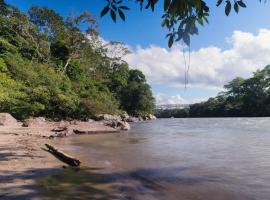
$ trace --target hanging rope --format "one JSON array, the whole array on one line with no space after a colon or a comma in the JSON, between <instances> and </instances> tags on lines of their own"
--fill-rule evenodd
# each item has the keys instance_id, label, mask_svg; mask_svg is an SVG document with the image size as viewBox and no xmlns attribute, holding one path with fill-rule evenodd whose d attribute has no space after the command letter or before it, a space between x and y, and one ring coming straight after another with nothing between
<instances>
[{"instance_id":1,"label":"hanging rope","mask_svg":"<svg viewBox=\"0 0 270 200\"><path fill-rule=\"evenodd\" d=\"M187 82L187 75L186 70L187 72L187 66L185 54L185 47L183 43L182 44L183 49L182 52L183 52L184 64L185 69L184 70L185 76L184 80L185 84L185 88L186 90Z\"/></svg>"},{"instance_id":2,"label":"hanging rope","mask_svg":"<svg viewBox=\"0 0 270 200\"><path fill-rule=\"evenodd\" d=\"M188 57L188 64L187 62L185 52L185 47L183 43L182 44L183 49L182 49L184 61L185 71L185 81L184 79L185 83L185 89L187 89L187 85L189 82L189 74L190 66L190 62L191 58L190 60L191 55L190 44L188 47L188 54L189 52Z\"/></svg>"},{"instance_id":3,"label":"hanging rope","mask_svg":"<svg viewBox=\"0 0 270 200\"><path fill-rule=\"evenodd\" d=\"M190 45L188 46L189 48L189 57L188 61L187 74L187 85L189 82L189 74L190 66L190 62L191 52Z\"/></svg>"}]
</instances>

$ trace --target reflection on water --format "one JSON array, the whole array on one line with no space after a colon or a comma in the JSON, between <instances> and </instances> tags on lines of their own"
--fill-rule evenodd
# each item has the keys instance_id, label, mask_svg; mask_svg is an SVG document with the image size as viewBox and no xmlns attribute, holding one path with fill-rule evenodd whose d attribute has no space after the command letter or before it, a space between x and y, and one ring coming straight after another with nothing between
<instances>
[{"instance_id":1,"label":"reflection on water","mask_svg":"<svg viewBox=\"0 0 270 200\"><path fill-rule=\"evenodd\" d=\"M133 124L132 130L126 133L106 135L82 136L62 139L54 141L58 146L71 152L83 161L84 166L82 170L76 171L67 168L60 173L38 180L44 191L44 195L49 199L94 199L98 200L113 199L145 199L149 200L156 199L177 200L181 199L194 200L205 200L252 199L265 200L270 198L270 122L270 118L236 118L216 119L167 119Z\"/></svg>"}]
</instances>

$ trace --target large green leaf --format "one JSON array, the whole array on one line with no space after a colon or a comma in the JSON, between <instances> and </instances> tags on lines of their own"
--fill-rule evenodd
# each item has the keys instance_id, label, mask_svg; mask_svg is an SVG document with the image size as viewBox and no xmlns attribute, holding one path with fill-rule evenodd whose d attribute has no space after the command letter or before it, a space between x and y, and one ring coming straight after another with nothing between
<instances>
[{"instance_id":1,"label":"large green leaf","mask_svg":"<svg viewBox=\"0 0 270 200\"><path fill-rule=\"evenodd\" d=\"M100 15L102 17L107 14L110 9L109 10L109 5L108 5L104 7Z\"/></svg>"},{"instance_id":2,"label":"large green leaf","mask_svg":"<svg viewBox=\"0 0 270 200\"><path fill-rule=\"evenodd\" d=\"M118 9L118 13L120 17L124 22L125 20L125 16L122 10L120 9Z\"/></svg>"},{"instance_id":3,"label":"large green leaf","mask_svg":"<svg viewBox=\"0 0 270 200\"><path fill-rule=\"evenodd\" d=\"M228 16L230 14L231 8L231 2L228 0L226 1L225 14Z\"/></svg>"}]
</instances>

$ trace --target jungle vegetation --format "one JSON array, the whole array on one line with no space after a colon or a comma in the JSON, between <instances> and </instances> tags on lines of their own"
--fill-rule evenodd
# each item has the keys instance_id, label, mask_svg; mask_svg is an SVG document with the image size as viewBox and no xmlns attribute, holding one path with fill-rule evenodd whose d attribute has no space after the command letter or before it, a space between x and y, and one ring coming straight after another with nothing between
<instances>
[{"instance_id":1,"label":"jungle vegetation","mask_svg":"<svg viewBox=\"0 0 270 200\"><path fill-rule=\"evenodd\" d=\"M26 14L1 0L0 11L0 112L8 112L18 119L23 119L32 116L43 116L51 118L89 118L97 114L106 113L118 113L125 111L133 115L152 113L154 108L154 99L150 88L142 72L138 70L130 69L127 63L121 58L128 51L124 45L118 42L102 42L99 36L97 19L86 11L77 16L70 15L65 19L53 10L46 7L39 7L33 6ZM118 53L114 52L119 49Z\"/></svg>"}]
</instances>

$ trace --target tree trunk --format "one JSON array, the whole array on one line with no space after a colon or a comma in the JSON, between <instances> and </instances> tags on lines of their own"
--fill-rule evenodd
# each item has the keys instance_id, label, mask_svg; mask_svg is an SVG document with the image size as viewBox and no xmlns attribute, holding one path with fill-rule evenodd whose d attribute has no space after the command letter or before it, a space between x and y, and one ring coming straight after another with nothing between
<instances>
[{"instance_id":1,"label":"tree trunk","mask_svg":"<svg viewBox=\"0 0 270 200\"><path fill-rule=\"evenodd\" d=\"M67 67L69 64L71 60L71 57L69 57L63 69L63 74L65 72Z\"/></svg>"},{"instance_id":2,"label":"tree trunk","mask_svg":"<svg viewBox=\"0 0 270 200\"><path fill-rule=\"evenodd\" d=\"M51 145L47 144L44 145L49 149L46 150L52 154L61 161L71 166L75 166L76 167L80 166L81 162L81 161L77 159L72 157L73 156L68 155L61 151Z\"/></svg>"}]
</instances>

